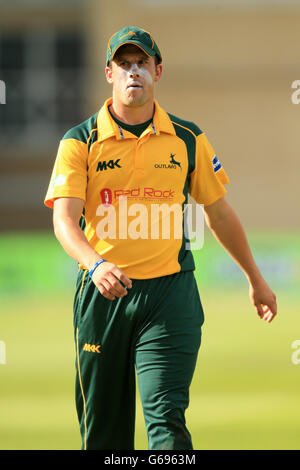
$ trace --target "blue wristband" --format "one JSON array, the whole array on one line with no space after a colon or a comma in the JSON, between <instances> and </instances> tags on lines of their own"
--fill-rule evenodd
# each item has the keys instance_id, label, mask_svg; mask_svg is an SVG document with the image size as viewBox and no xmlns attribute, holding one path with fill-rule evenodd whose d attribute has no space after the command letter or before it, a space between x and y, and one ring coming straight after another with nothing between
<instances>
[{"instance_id":1,"label":"blue wristband","mask_svg":"<svg viewBox=\"0 0 300 470\"><path fill-rule=\"evenodd\" d=\"M94 265L89 272L90 277L92 277L93 274L98 265L100 265L102 263L108 261L104 259L100 259L102 260L97 261Z\"/></svg>"}]
</instances>

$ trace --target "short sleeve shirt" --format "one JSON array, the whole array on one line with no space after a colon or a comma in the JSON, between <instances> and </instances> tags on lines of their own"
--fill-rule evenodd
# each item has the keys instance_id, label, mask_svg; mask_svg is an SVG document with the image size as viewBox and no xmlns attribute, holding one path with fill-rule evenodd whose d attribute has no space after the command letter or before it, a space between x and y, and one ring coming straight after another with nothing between
<instances>
[{"instance_id":1,"label":"short sleeve shirt","mask_svg":"<svg viewBox=\"0 0 300 470\"><path fill-rule=\"evenodd\" d=\"M55 199L63 197L78 198L84 200L84 232L89 243L101 256L117 265L132 279L145 279L172 274L176 272L195 269L192 252L189 246L189 234L185 224L186 218L184 214L190 208L189 195L194 199L195 203L204 206L212 204L226 194L225 186L229 181L228 177L205 133L200 130L193 122L183 120L168 113L155 100L155 110L153 120L139 137L124 129L113 119L108 109L112 102L111 98L106 101L101 109L87 120L69 130L60 142L48 190L45 199L46 206L53 208ZM80 265L83 270L87 267Z\"/></svg>"}]
</instances>

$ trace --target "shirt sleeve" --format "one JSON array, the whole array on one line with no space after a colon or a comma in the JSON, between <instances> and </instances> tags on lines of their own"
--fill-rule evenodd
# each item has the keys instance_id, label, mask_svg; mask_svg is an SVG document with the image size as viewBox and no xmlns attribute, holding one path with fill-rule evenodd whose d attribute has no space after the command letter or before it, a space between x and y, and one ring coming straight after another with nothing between
<instances>
[{"instance_id":1,"label":"shirt sleeve","mask_svg":"<svg viewBox=\"0 0 300 470\"><path fill-rule=\"evenodd\" d=\"M204 133L202 133L196 137L196 148L195 167L190 176L190 185L189 190L190 194L198 204L209 205L213 203L225 195L227 191L224 185L229 183L229 179L221 163L216 155L214 150Z\"/></svg>"},{"instance_id":2,"label":"shirt sleeve","mask_svg":"<svg viewBox=\"0 0 300 470\"><path fill-rule=\"evenodd\" d=\"M87 160L88 152L86 143L73 139L63 139L60 142L56 159L49 185L44 202L46 206L53 208L54 200L60 197L74 197L86 200L87 174Z\"/></svg>"}]
</instances>

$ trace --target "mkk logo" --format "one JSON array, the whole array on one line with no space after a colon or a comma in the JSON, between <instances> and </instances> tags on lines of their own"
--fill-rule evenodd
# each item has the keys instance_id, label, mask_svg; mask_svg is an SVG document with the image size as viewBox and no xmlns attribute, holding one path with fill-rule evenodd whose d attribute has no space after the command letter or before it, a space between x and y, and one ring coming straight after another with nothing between
<instances>
[{"instance_id":1,"label":"mkk logo","mask_svg":"<svg viewBox=\"0 0 300 470\"><path fill-rule=\"evenodd\" d=\"M97 166L97 170L95 171L101 171L109 169L121 168L121 164L120 166L119 163L120 159L115 159L117 160L109 160L108 162L104 161L99 162Z\"/></svg>"},{"instance_id":2,"label":"mkk logo","mask_svg":"<svg viewBox=\"0 0 300 470\"><path fill-rule=\"evenodd\" d=\"M84 351L96 353L101 354L101 349L100 351L101 346L99 345L93 345L86 343L85 344L83 348Z\"/></svg>"}]
</instances>

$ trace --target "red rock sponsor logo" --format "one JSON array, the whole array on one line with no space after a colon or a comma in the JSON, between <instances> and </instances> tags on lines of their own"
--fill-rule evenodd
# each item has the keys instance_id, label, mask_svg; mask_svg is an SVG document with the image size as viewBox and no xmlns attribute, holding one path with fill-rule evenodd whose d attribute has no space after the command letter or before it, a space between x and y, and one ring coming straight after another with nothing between
<instances>
[{"instance_id":1,"label":"red rock sponsor logo","mask_svg":"<svg viewBox=\"0 0 300 470\"><path fill-rule=\"evenodd\" d=\"M126 196L129 200L130 198L141 199L158 199L162 200L169 199L173 199L175 195L175 191L170 189L164 190L158 189L151 187L146 187L142 188L138 187L139 188L127 189L120 189L114 190L114 198L116 199L122 196Z\"/></svg>"},{"instance_id":2,"label":"red rock sponsor logo","mask_svg":"<svg viewBox=\"0 0 300 470\"><path fill-rule=\"evenodd\" d=\"M107 188L105 188L101 190L100 193L101 200L103 205L106 206L110 205L112 202L112 193L111 189Z\"/></svg>"}]
</instances>

